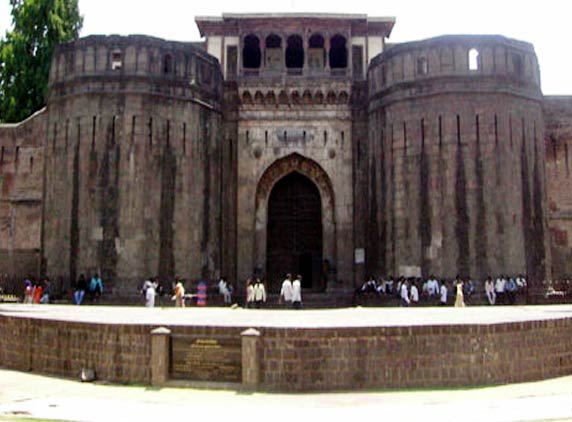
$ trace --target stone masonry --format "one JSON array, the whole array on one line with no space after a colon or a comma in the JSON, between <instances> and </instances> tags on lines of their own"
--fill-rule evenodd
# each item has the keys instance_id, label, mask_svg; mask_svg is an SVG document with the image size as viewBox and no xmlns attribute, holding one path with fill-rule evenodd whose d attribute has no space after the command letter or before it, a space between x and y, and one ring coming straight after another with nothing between
<instances>
[{"instance_id":1,"label":"stone masonry","mask_svg":"<svg viewBox=\"0 0 572 422\"><path fill-rule=\"evenodd\" d=\"M496 36L447 36L409 43L386 45L396 19L349 15L319 14L227 15L196 18L204 43L178 43L145 36L91 36L58 47L52 60L47 107L20 124L0 126L0 272L15 275L43 273L73 281L80 273L100 272L111 290L130 293L147 277L215 280L225 274L240 290L251 273L269 277L269 289L276 292L285 268L307 274L305 288L317 292L350 291L369 273L380 275L397 274L409 266L443 277L525 273L533 284L547 277L569 275L572 256L568 172L572 109L569 98L542 97L538 64L532 44ZM280 185L296 204L283 203L272 194ZM278 247L292 237L293 251Z\"/></svg>"}]
</instances>

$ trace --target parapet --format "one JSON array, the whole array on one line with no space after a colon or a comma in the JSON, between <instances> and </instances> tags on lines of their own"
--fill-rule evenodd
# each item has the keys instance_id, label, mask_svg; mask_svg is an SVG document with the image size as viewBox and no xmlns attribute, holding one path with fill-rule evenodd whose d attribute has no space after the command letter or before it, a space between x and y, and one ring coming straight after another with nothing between
<instances>
[{"instance_id":1,"label":"parapet","mask_svg":"<svg viewBox=\"0 0 572 422\"><path fill-rule=\"evenodd\" d=\"M371 97L392 95L401 88L409 89L408 96L430 95L436 92L450 91L505 91L537 100L541 99L539 66L533 46L528 43L496 35L447 35L424 40L393 45L385 51L373 59L368 70L369 89Z\"/></svg>"},{"instance_id":2,"label":"parapet","mask_svg":"<svg viewBox=\"0 0 572 422\"><path fill-rule=\"evenodd\" d=\"M56 47L52 61L49 81L50 99L77 94L88 93L128 91L144 92L177 97L185 97L199 93L206 99L218 101L222 93L222 77L218 61L207 53L196 43L175 42L142 35L120 36L116 35L108 36L93 35Z\"/></svg>"}]
</instances>

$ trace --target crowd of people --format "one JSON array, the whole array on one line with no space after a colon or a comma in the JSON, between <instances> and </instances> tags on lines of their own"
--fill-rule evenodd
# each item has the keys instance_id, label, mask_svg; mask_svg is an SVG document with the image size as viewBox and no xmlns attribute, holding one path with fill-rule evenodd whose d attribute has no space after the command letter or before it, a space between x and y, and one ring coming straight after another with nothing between
<instances>
[{"instance_id":1,"label":"crowd of people","mask_svg":"<svg viewBox=\"0 0 572 422\"><path fill-rule=\"evenodd\" d=\"M448 305L450 296L455 296L454 307L464 307L466 302L471 300L477 291L478 282L470 278L464 278L457 276L453 281L431 275L424 280L419 277L382 277L378 279L370 276L354 293L354 301L358 302L364 295L369 295L399 298L401 306L414 306L419 305L421 301L431 304ZM494 278L489 276L483 281L483 288L489 305L502 304L514 304L518 293L524 292L527 287L526 278L522 275L512 276L500 275Z\"/></svg>"},{"instance_id":2,"label":"crowd of people","mask_svg":"<svg viewBox=\"0 0 572 422\"><path fill-rule=\"evenodd\" d=\"M479 280L459 277L452 279L439 278L432 275L424 279L417 277L370 277L358 288L354 291L354 304L362 304L368 297L377 302L385 300L387 304L399 303L403 306L438 305L448 305L463 306L469 304L511 305L516 303L518 297L526 294L528 287L526 277L521 274L516 275L500 275ZM213 284L202 281L185 285L185 280L178 278L172 283L162 284L157 277L148 277L139 288L146 307L154 307L157 295L165 298L160 304L165 307L170 298L176 307L184 307L186 303L195 302L199 306L206 306L208 294L212 303L228 306L241 306L244 302L244 307L257 309L267 307L302 309L302 276L287 274L280 285L280 292L277 303L269 303L270 296L263 278L254 276L248 278L245 283L244 297L237 296L235 287L224 276ZM38 278L25 277L23 285L23 303L49 303L70 298L77 306L86 302L98 304L104 291L103 281L98 273L86 276L81 273L75 282L64 283L62 277L58 277L54 283L47 277ZM567 300L572 294L572 281L565 279L560 280L545 280L535 284L544 295L555 300ZM16 288L16 282L21 286L22 281L12 280L8 283L4 275L0 275L0 288L6 293L19 291L18 296L22 294L21 287Z\"/></svg>"}]
</instances>

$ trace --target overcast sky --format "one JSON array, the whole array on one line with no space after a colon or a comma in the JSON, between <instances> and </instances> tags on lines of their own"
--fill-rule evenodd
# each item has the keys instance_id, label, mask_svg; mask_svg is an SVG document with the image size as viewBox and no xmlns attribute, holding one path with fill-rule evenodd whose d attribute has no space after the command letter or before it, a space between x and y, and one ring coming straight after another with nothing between
<instances>
[{"instance_id":1,"label":"overcast sky","mask_svg":"<svg viewBox=\"0 0 572 422\"><path fill-rule=\"evenodd\" d=\"M191 41L200 39L194 20L197 15L219 16L223 13L281 12L358 13L376 17L395 16L397 21L389 42L400 42L420 39L447 34L498 34L530 42L534 45L539 60L542 77L542 88L545 95L572 95L572 54L567 42L572 42L571 0L547 0L541 1L513 0L351 0L343 2L328 0L288 0L278 1L264 0L162 0L158 1L136 0L79 0L80 11L84 17L82 36L93 34L146 34L172 40ZM9 0L0 0L0 34L4 34L11 24Z\"/></svg>"}]
</instances>

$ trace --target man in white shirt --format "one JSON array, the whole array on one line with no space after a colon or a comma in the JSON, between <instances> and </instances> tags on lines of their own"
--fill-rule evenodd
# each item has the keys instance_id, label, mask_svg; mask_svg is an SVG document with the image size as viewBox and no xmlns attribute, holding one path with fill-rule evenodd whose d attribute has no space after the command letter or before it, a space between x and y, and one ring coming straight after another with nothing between
<instances>
[{"instance_id":1,"label":"man in white shirt","mask_svg":"<svg viewBox=\"0 0 572 422\"><path fill-rule=\"evenodd\" d=\"M226 282L226 277L221 277L221 278L218 284L219 292L223 297L224 303L226 304L230 304L231 302L231 296L227 281Z\"/></svg>"},{"instance_id":2,"label":"man in white shirt","mask_svg":"<svg viewBox=\"0 0 572 422\"><path fill-rule=\"evenodd\" d=\"M411 285L410 292L410 297L412 306L413 305L418 305L419 301L419 292L415 281L413 281Z\"/></svg>"},{"instance_id":3,"label":"man in white shirt","mask_svg":"<svg viewBox=\"0 0 572 422\"><path fill-rule=\"evenodd\" d=\"M440 292L439 285L439 284L436 279L432 276L428 279L427 286L427 292L429 296L434 297L438 296Z\"/></svg>"},{"instance_id":4,"label":"man in white shirt","mask_svg":"<svg viewBox=\"0 0 572 422\"><path fill-rule=\"evenodd\" d=\"M281 288L280 296L279 301L285 308L291 308L292 304L293 289L292 278L291 274L287 274L286 278L283 282Z\"/></svg>"},{"instance_id":5,"label":"man in white shirt","mask_svg":"<svg viewBox=\"0 0 572 422\"><path fill-rule=\"evenodd\" d=\"M261 308L262 306L266 301L266 290L264 285L262 281L258 278L254 286L254 297L255 305L257 309Z\"/></svg>"},{"instance_id":6,"label":"man in white shirt","mask_svg":"<svg viewBox=\"0 0 572 422\"><path fill-rule=\"evenodd\" d=\"M442 306L446 306L447 304L447 300L448 290L446 284L444 280L441 281L440 294L440 305Z\"/></svg>"},{"instance_id":7,"label":"man in white shirt","mask_svg":"<svg viewBox=\"0 0 572 422\"><path fill-rule=\"evenodd\" d=\"M498 304L499 303L504 304L505 289L506 279L501 275L496 279L495 284L495 290Z\"/></svg>"},{"instance_id":8,"label":"man in white shirt","mask_svg":"<svg viewBox=\"0 0 572 422\"><path fill-rule=\"evenodd\" d=\"M293 292L292 297L292 305L293 309L302 309L301 283L301 279L302 279L301 275L298 275L292 283L292 288Z\"/></svg>"},{"instance_id":9,"label":"man in white shirt","mask_svg":"<svg viewBox=\"0 0 572 422\"><path fill-rule=\"evenodd\" d=\"M401 283L400 292L402 306L406 307L410 305L410 301L408 289L408 284L407 282L404 278Z\"/></svg>"}]
</instances>

